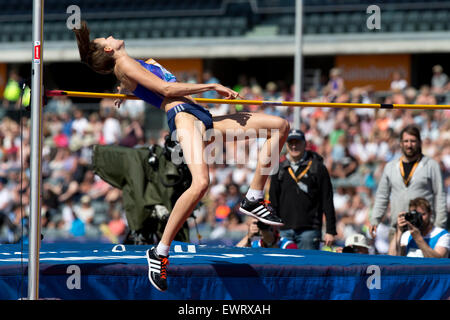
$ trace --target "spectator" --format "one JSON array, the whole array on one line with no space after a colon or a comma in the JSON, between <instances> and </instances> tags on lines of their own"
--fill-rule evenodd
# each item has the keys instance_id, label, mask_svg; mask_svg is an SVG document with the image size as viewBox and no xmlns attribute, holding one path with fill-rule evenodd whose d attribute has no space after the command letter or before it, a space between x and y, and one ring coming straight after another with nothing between
<instances>
[{"instance_id":1,"label":"spectator","mask_svg":"<svg viewBox=\"0 0 450 320\"><path fill-rule=\"evenodd\" d=\"M382 132L388 129L392 121L392 120L389 116L388 118L387 110L385 109L380 109L377 114L376 117L375 125L378 130Z\"/></svg>"},{"instance_id":2,"label":"spectator","mask_svg":"<svg viewBox=\"0 0 450 320\"><path fill-rule=\"evenodd\" d=\"M89 115L89 121L90 127L92 130L92 132L94 140L100 144L105 144L103 133L103 124L101 120L100 116L98 113L94 112Z\"/></svg>"},{"instance_id":3,"label":"spectator","mask_svg":"<svg viewBox=\"0 0 450 320\"><path fill-rule=\"evenodd\" d=\"M248 233L239 242L236 246L238 247L267 248L295 249L297 249L295 242L289 240L281 236L277 227L267 225L260 222L255 218L251 217L247 217L248 225ZM253 239L257 236L261 237L258 239Z\"/></svg>"},{"instance_id":4,"label":"spectator","mask_svg":"<svg viewBox=\"0 0 450 320\"><path fill-rule=\"evenodd\" d=\"M385 103L390 104L406 104L407 100L405 95L403 91L397 88L392 90L392 94L385 99Z\"/></svg>"},{"instance_id":5,"label":"spectator","mask_svg":"<svg viewBox=\"0 0 450 320\"><path fill-rule=\"evenodd\" d=\"M11 70L9 74L9 77L7 83L3 92L3 106L6 107L11 107L18 108L21 106L19 106L21 91L20 84L22 80L21 79L17 71L15 70Z\"/></svg>"},{"instance_id":6,"label":"spectator","mask_svg":"<svg viewBox=\"0 0 450 320\"><path fill-rule=\"evenodd\" d=\"M225 192L218 194L216 198L215 197L215 202L213 206L214 222L213 221L214 228L211 233L210 236L211 239L217 239L225 236L227 231L228 221L229 216L232 212L231 208L227 205Z\"/></svg>"},{"instance_id":7,"label":"spectator","mask_svg":"<svg viewBox=\"0 0 450 320\"><path fill-rule=\"evenodd\" d=\"M256 84L253 84L250 89L250 95L249 100L257 100L259 101L264 100L263 91L260 85ZM248 105L248 111L255 112L259 111L258 110L261 106L259 105Z\"/></svg>"},{"instance_id":8,"label":"spectator","mask_svg":"<svg viewBox=\"0 0 450 320\"><path fill-rule=\"evenodd\" d=\"M407 105L408 104L414 104L416 99L417 94L417 90L414 88L410 86L406 88L404 92L405 92L405 97Z\"/></svg>"},{"instance_id":9,"label":"spectator","mask_svg":"<svg viewBox=\"0 0 450 320\"><path fill-rule=\"evenodd\" d=\"M70 234L75 237L80 237L85 235L86 233L85 226L84 222L81 219L77 217L75 213L73 212L74 217L70 228Z\"/></svg>"},{"instance_id":10,"label":"spectator","mask_svg":"<svg viewBox=\"0 0 450 320\"><path fill-rule=\"evenodd\" d=\"M15 236L18 226L14 223L15 219L15 215L14 213L16 209L17 205L11 206L12 201L11 197L12 195L10 191L5 187L6 179L0 177L0 234L5 231L8 243L12 243L15 239ZM4 231L4 226L6 228Z\"/></svg>"},{"instance_id":11,"label":"spectator","mask_svg":"<svg viewBox=\"0 0 450 320\"><path fill-rule=\"evenodd\" d=\"M112 144L118 144L122 135L122 132L119 120L115 117L116 112L115 109L112 109L106 108L103 110L103 114L106 118L103 125L102 133L104 140L105 144L111 145Z\"/></svg>"},{"instance_id":12,"label":"spectator","mask_svg":"<svg viewBox=\"0 0 450 320\"><path fill-rule=\"evenodd\" d=\"M128 125L127 121L123 121L126 125L123 130L123 137L119 140L119 145L132 148L133 147L139 144L141 144L144 139L144 131L141 125L138 120L133 120Z\"/></svg>"},{"instance_id":13,"label":"spectator","mask_svg":"<svg viewBox=\"0 0 450 320\"><path fill-rule=\"evenodd\" d=\"M238 163L232 172L232 173L230 177L233 183L237 185L246 185L248 180L248 176L252 174L251 173L249 169L249 165L246 166L242 163Z\"/></svg>"},{"instance_id":14,"label":"spectator","mask_svg":"<svg viewBox=\"0 0 450 320\"><path fill-rule=\"evenodd\" d=\"M264 100L269 101L280 101L280 96L277 90L277 85L275 82L271 81L266 84L266 86L265 91L263 97ZM281 108L274 106L266 106L268 107L264 107L264 111L266 114L270 114L278 116L282 116L282 113L286 107L281 107Z\"/></svg>"},{"instance_id":15,"label":"spectator","mask_svg":"<svg viewBox=\"0 0 450 320\"><path fill-rule=\"evenodd\" d=\"M342 78L341 71L339 68L334 68L330 70L330 79L327 85L328 97L329 102L335 102L338 97L344 93L345 88L344 79Z\"/></svg>"},{"instance_id":16,"label":"spectator","mask_svg":"<svg viewBox=\"0 0 450 320\"><path fill-rule=\"evenodd\" d=\"M434 65L432 69L433 75L431 81L431 92L434 94L443 94L445 90L445 88L448 82L448 77L444 72L443 74L443 69L441 65Z\"/></svg>"},{"instance_id":17,"label":"spectator","mask_svg":"<svg viewBox=\"0 0 450 320\"><path fill-rule=\"evenodd\" d=\"M74 211L76 215L85 225L92 224L94 216L94 210L91 204L91 199L88 195L84 195L81 199L81 204L80 206L76 206L74 207Z\"/></svg>"},{"instance_id":18,"label":"spectator","mask_svg":"<svg viewBox=\"0 0 450 320\"><path fill-rule=\"evenodd\" d=\"M238 76L238 80L237 83L232 89L238 92L242 95L242 94L241 90L245 87L248 87L248 82L249 82L246 74L241 74Z\"/></svg>"},{"instance_id":19,"label":"spectator","mask_svg":"<svg viewBox=\"0 0 450 320\"><path fill-rule=\"evenodd\" d=\"M72 112L74 108L74 106L72 102L69 98L70 97L62 95L60 96L56 96L51 98L45 107L44 110L45 113L51 113L59 115L61 115L64 113L68 114Z\"/></svg>"},{"instance_id":20,"label":"spectator","mask_svg":"<svg viewBox=\"0 0 450 320\"><path fill-rule=\"evenodd\" d=\"M341 136L338 143L333 149L334 152L332 153L333 159L330 172L330 176L335 179L349 179L350 181L352 175L357 171L359 165L357 159L350 154L349 149L347 145L347 140L346 136Z\"/></svg>"},{"instance_id":21,"label":"spectator","mask_svg":"<svg viewBox=\"0 0 450 320\"><path fill-rule=\"evenodd\" d=\"M390 228L389 223L385 223L386 217L385 215L385 217L377 227L377 236L374 240L374 245L375 253L380 254L388 254L389 248L389 238Z\"/></svg>"},{"instance_id":22,"label":"spectator","mask_svg":"<svg viewBox=\"0 0 450 320\"><path fill-rule=\"evenodd\" d=\"M392 79L393 79L391 82L390 87L392 91L399 90L403 91L406 87L407 87L408 83L403 77L401 73L398 71L394 71L392 75Z\"/></svg>"},{"instance_id":23,"label":"spectator","mask_svg":"<svg viewBox=\"0 0 450 320\"><path fill-rule=\"evenodd\" d=\"M370 221L371 226L372 237L377 226L386 212L389 202L391 206L391 227L395 228L398 213L408 210L408 204L410 200L420 196L424 197L432 204L433 212L436 212L435 226L445 228L447 221L446 198L442 175L439 165L436 161L422 154L421 139L419 128L410 125L405 127L400 134L400 146L403 154L400 160L396 159L389 162L385 167L377 189L374 207Z\"/></svg>"},{"instance_id":24,"label":"spectator","mask_svg":"<svg viewBox=\"0 0 450 320\"><path fill-rule=\"evenodd\" d=\"M214 76L210 70L205 70L203 73L203 83L206 84L220 83L220 81ZM214 91L207 91L202 94L203 98L210 99L214 99L218 98L218 96L216 92ZM211 104L208 104L209 107L213 107L215 105Z\"/></svg>"},{"instance_id":25,"label":"spectator","mask_svg":"<svg viewBox=\"0 0 450 320\"><path fill-rule=\"evenodd\" d=\"M417 219L412 220L406 218L407 212L402 212L397 215L397 226L395 235L390 243L389 250L390 255L397 255L412 257L420 257L443 258L448 257L450 248L450 235L445 229L433 226L433 214L430 203L424 198L415 198L409 202L409 213L414 214L410 217L417 216Z\"/></svg>"},{"instance_id":26,"label":"spectator","mask_svg":"<svg viewBox=\"0 0 450 320\"><path fill-rule=\"evenodd\" d=\"M345 241L345 246L344 248L338 247L336 248L335 252L342 253L352 253L365 254L369 254L369 251L370 247L367 239L364 235L360 234L353 234L349 236L348 236Z\"/></svg>"},{"instance_id":27,"label":"spectator","mask_svg":"<svg viewBox=\"0 0 450 320\"><path fill-rule=\"evenodd\" d=\"M416 99L415 104L432 105L433 105L437 104L435 96L432 93L429 86L428 85L424 85L420 87L420 92Z\"/></svg>"},{"instance_id":28,"label":"spectator","mask_svg":"<svg viewBox=\"0 0 450 320\"><path fill-rule=\"evenodd\" d=\"M331 182L328 172L322 161L322 157L313 151L306 151L306 142L303 132L292 128L287 139L287 159L281 163L278 171L271 176L269 194L269 199L273 207L285 224L281 229L281 236L296 243L300 249L319 250L322 233L322 217L325 213L326 221L326 233L324 239L327 246L332 245L336 232L336 223Z\"/></svg>"},{"instance_id":29,"label":"spectator","mask_svg":"<svg viewBox=\"0 0 450 320\"><path fill-rule=\"evenodd\" d=\"M228 111L231 110L230 107L230 105L226 104L216 104L212 105L211 103L211 105L209 108L210 113L214 116L222 116L232 112Z\"/></svg>"},{"instance_id":30,"label":"spectator","mask_svg":"<svg viewBox=\"0 0 450 320\"><path fill-rule=\"evenodd\" d=\"M350 202L351 202L350 206L343 212L339 212L340 218L337 224L338 233L342 234L346 238L350 235L354 233L358 233L363 232L364 225L368 217L368 208L363 199L361 190L358 194L355 189L355 194L351 198Z\"/></svg>"},{"instance_id":31,"label":"spectator","mask_svg":"<svg viewBox=\"0 0 450 320\"><path fill-rule=\"evenodd\" d=\"M67 112L62 112L59 116L59 122L58 120L54 121L52 127L56 125L57 125L58 128L61 128L63 134L67 136L68 137L70 137L73 131L72 126L72 125L75 119L71 117L71 114ZM55 118L58 119L58 117Z\"/></svg>"},{"instance_id":32,"label":"spectator","mask_svg":"<svg viewBox=\"0 0 450 320\"><path fill-rule=\"evenodd\" d=\"M225 237L230 240L234 243L237 241L241 240L243 236L247 233L248 229L247 224L242 222L245 217L238 211L237 207L236 209L231 211L227 218L224 222L224 226L226 230Z\"/></svg>"},{"instance_id":33,"label":"spectator","mask_svg":"<svg viewBox=\"0 0 450 320\"><path fill-rule=\"evenodd\" d=\"M227 204L226 197L225 193L221 193L218 197L216 201L215 213L216 221L218 222L222 222L227 219L227 218L231 211L231 209Z\"/></svg>"},{"instance_id":34,"label":"spectator","mask_svg":"<svg viewBox=\"0 0 450 320\"><path fill-rule=\"evenodd\" d=\"M231 183L226 186L227 191L226 196L226 204L229 208L234 209L239 205L242 200L242 196L239 191L239 186L235 183Z\"/></svg>"},{"instance_id":35,"label":"spectator","mask_svg":"<svg viewBox=\"0 0 450 320\"><path fill-rule=\"evenodd\" d=\"M69 137L65 134L62 131L62 127L54 137L53 140L54 146L56 146L58 148L67 148L69 145Z\"/></svg>"},{"instance_id":36,"label":"spectator","mask_svg":"<svg viewBox=\"0 0 450 320\"><path fill-rule=\"evenodd\" d=\"M266 84L266 88L264 96L264 100L273 101L278 101L280 97L280 96L277 90L278 88L276 83L272 81L271 81Z\"/></svg>"},{"instance_id":37,"label":"spectator","mask_svg":"<svg viewBox=\"0 0 450 320\"><path fill-rule=\"evenodd\" d=\"M78 181L74 178L74 175L70 172L64 172L62 183L62 185L58 192L59 196L57 197L58 201L63 202L71 198L79 196L79 185Z\"/></svg>"},{"instance_id":38,"label":"spectator","mask_svg":"<svg viewBox=\"0 0 450 320\"><path fill-rule=\"evenodd\" d=\"M13 197L13 193L5 186L8 182L6 178L4 177L0 177L0 213L6 214L10 211L12 204Z\"/></svg>"},{"instance_id":39,"label":"spectator","mask_svg":"<svg viewBox=\"0 0 450 320\"><path fill-rule=\"evenodd\" d=\"M127 99L129 100L125 100L118 111L119 115L123 118L129 118L132 120L141 120L141 121L145 119L145 102L142 100L137 100Z\"/></svg>"},{"instance_id":40,"label":"spectator","mask_svg":"<svg viewBox=\"0 0 450 320\"><path fill-rule=\"evenodd\" d=\"M70 232L72 228L72 226L76 216L73 207L73 199L69 199L63 203L62 206L61 211L62 219L64 223L64 228L65 230Z\"/></svg>"},{"instance_id":41,"label":"spectator","mask_svg":"<svg viewBox=\"0 0 450 320\"><path fill-rule=\"evenodd\" d=\"M348 210L350 205L351 199L348 192L346 192L345 188L341 185L336 187L336 191L333 196L333 201L336 213L340 215L345 214Z\"/></svg>"},{"instance_id":42,"label":"spectator","mask_svg":"<svg viewBox=\"0 0 450 320\"><path fill-rule=\"evenodd\" d=\"M90 188L87 192L87 195L89 195L92 201L93 200L103 201L107 199L111 193L117 193L115 192L119 189L115 189L109 184L96 175L92 178L92 184ZM89 172L91 171L86 171Z\"/></svg>"},{"instance_id":43,"label":"spectator","mask_svg":"<svg viewBox=\"0 0 450 320\"><path fill-rule=\"evenodd\" d=\"M126 230L126 223L122 217L121 212L118 210L114 210L111 214L111 219L108 224L109 231L116 237L120 237L124 235Z\"/></svg>"},{"instance_id":44,"label":"spectator","mask_svg":"<svg viewBox=\"0 0 450 320\"><path fill-rule=\"evenodd\" d=\"M59 146L53 159L50 161L49 166L50 170L52 170L51 177L49 178L58 179L63 179L67 172L71 173L75 172L77 165L77 156L70 152L69 148L65 144L60 146Z\"/></svg>"},{"instance_id":45,"label":"spectator","mask_svg":"<svg viewBox=\"0 0 450 320\"><path fill-rule=\"evenodd\" d=\"M83 111L79 109L75 109L73 113L74 117L74 119L72 123L72 132L74 131L79 134L83 134L83 133L86 128L88 124L88 120L84 117L83 112Z\"/></svg>"}]
</instances>

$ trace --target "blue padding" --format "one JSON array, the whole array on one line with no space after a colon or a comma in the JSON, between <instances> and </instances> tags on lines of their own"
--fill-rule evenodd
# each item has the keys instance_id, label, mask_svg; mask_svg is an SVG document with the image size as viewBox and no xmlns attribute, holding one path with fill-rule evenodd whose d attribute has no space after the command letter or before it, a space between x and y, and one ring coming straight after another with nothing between
<instances>
[{"instance_id":1,"label":"blue padding","mask_svg":"<svg viewBox=\"0 0 450 320\"><path fill-rule=\"evenodd\" d=\"M334 253L321 251L254 248L210 247L175 242L171 248L168 272L169 290L161 294L149 284L147 262L145 256L146 246L116 246L112 244L42 244L40 256L40 297L66 299L156 299L179 300L192 299L225 300L232 299L257 300L274 299L278 300L311 299L317 300L346 299L382 300L391 299L448 299L450 295L450 259L414 258ZM27 296L27 251L20 255L20 245L1 245L0 250L0 299L16 299ZM78 278L71 271L74 265L81 272ZM371 268L379 269L379 278ZM80 279L79 287L75 286L76 280Z\"/></svg>"}]
</instances>

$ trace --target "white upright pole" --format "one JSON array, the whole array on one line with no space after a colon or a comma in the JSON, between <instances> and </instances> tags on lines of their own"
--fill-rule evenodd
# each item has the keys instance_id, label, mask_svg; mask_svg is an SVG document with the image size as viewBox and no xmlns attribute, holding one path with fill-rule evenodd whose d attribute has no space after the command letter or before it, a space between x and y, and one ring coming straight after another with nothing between
<instances>
[{"instance_id":1,"label":"white upright pole","mask_svg":"<svg viewBox=\"0 0 450 320\"><path fill-rule=\"evenodd\" d=\"M31 181L30 190L31 194L30 205L29 247L28 264L28 300L39 300L39 260L41 236L41 196L42 192L41 188L42 182L41 162L42 156L42 101L43 93L42 91L43 81L43 16L44 0L33 0L33 19L32 23L33 27L32 36L33 41L32 66L31 97L31 150L30 159Z\"/></svg>"},{"instance_id":2,"label":"white upright pole","mask_svg":"<svg viewBox=\"0 0 450 320\"><path fill-rule=\"evenodd\" d=\"M295 89L294 93L295 101L301 101L302 85L302 80L303 68L302 64L303 60L302 45L302 39L303 10L303 0L296 0L295 28L295 50L294 73L294 83ZM294 118L293 125L295 129L299 129L301 120L300 114L301 108L296 108L294 111Z\"/></svg>"}]
</instances>

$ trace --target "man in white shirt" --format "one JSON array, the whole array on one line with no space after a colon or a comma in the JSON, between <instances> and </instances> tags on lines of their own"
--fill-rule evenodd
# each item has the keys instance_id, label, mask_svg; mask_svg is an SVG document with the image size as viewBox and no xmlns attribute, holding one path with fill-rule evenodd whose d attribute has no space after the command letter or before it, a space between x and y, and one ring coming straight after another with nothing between
<instances>
[{"instance_id":1,"label":"man in white shirt","mask_svg":"<svg viewBox=\"0 0 450 320\"><path fill-rule=\"evenodd\" d=\"M410 213L414 211L419 215L417 219L405 218L407 213L403 212L398 214L396 232L389 246L389 255L398 255L410 257L425 257L444 258L448 257L450 249L450 234L445 229L433 226L432 219L433 217L430 203L424 198L417 198L410 201L409 208ZM412 223L414 220L417 222Z\"/></svg>"},{"instance_id":2,"label":"man in white shirt","mask_svg":"<svg viewBox=\"0 0 450 320\"><path fill-rule=\"evenodd\" d=\"M105 109L105 112L104 112L107 117L104 122L103 127L103 134L106 145L117 144L122 136L122 131L119 120L114 117L115 115L115 111L111 110Z\"/></svg>"},{"instance_id":3,"label":"man in white shirt","mask_svg":"<svg viewBox=\"0 0 450 320\"><path fill-rule=\"evenodd\" d=\"M75 109L74 112L74 119L72 123L72 130L73 130L79 134L82 135L89 123L87 119L84 116L82 111L78 109Z\"/></svg>"},{"instance_id":4,"label":"man in white shirt","mask_svg":"<svg viewBox=\"0 0 450 320\"><path fill-rule=\"evenodd\" d=\"M448 77L444 72L443 74L443 69L441 65L435 65L432 69L433 75L431 81L431 83L432 93L437 94L443 94L445 90L445 88L448 83Z\"/></svg>"},{"instance_id":5,"label":"man in white shirt","mask_svg":"<svg viewBox=\"0 0 450 320\"><path fill-rule=\"evenodd\" d=\"M401 73L397 71L394 71L392 75L393 79L390 86L391 90L394 91L398 90L401 91L405 89L407 87L408 83L404 78L403 80Z\"/></svg>"},{"instance_id":6,"label":"man in white shirt","mask_svg":"<svg viewBox=\"0 0 450 320\"><path fill-rule=\"evenodd\" d=\"M5 214L10 210L12 206L13 196L10 190L6 187L7 179L3 177L0 177L0 213L5 213Z\"/></svg>"}]
</instances>

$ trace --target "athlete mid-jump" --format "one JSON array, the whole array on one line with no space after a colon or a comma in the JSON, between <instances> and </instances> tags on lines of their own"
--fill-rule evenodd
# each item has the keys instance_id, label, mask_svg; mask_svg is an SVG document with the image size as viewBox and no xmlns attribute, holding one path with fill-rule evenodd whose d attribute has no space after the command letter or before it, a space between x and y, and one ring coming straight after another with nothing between
<instances>
[{"instance_id":1,"label":"athlete mid-jump","mask_svg":"<svg viewBox=\"0 0 450 320\"><path fill-rule=\"evenodd\" d=\"M267 169L274 154L278 155L287 138L289 127L288 121L282 118L261 113L242 112L213 118L209 111L197 104L190 95L197 94L212 90L227 99L234 99L240 96L237 92L218 84L203 84L179 83L171 73L152 59L145 61L133 59L127 54L124 41L110 37L90 40L87 24L83 20L80 29L74 29L81 59L95 71L102 74L114 74L120 82L121 86L143 100L154 106L165 110L171 134L175 133L182 149L184 158L192 176L192 184L176 201L159 244L146 252L149 265L149 280L159 291L167 290L167 268L170 244L179 230L208 189L210 180L208 166L202 155L208 142L204 141L203 136L209 128L224 134L230 131L252 131L257 133L266 128L267 138L259 153L257 166L249 190L241 204L240 211L256 218L265 223L273 225L283 225L282 221L274 213L263 199L263 192L269 173Z\"/></svg>"}]
</instances>

